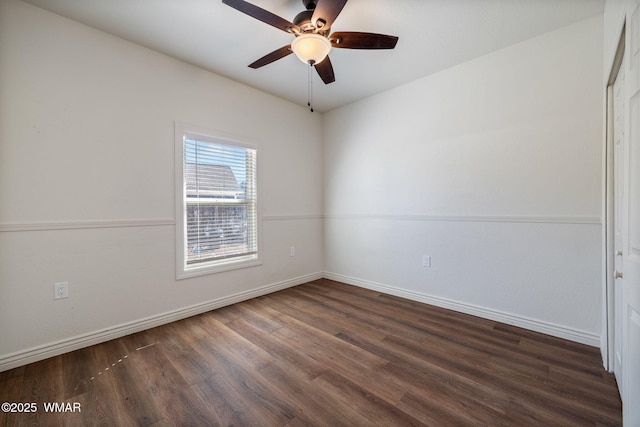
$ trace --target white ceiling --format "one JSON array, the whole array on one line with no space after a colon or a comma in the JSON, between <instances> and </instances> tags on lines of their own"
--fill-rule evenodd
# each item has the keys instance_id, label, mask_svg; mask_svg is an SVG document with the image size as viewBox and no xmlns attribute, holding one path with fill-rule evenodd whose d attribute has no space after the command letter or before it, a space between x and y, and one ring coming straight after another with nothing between
<instances>
[{"instance_id":1,"label":"white ceiling","mask_svg":"<svg viewBox=\"0 0 640 427\"><path fill-rule=\"evenodd\" d=\"M602 13L604 8L603 0L350 0L332 26L332 31L374 32L399 36L396 49L379 51L333 49L330 54L336 78L334 83L325 86L314 72L314 106L317 111L324 112L450 67L519 42ZM147 47L304 106L307 100L307 66L292 55L256 70L246 67L249 63L290 42L293 36L243 14L217 0L26 0L27 2L138 44ZM291 21L296 14L304 9L301 0L249 0L254 4Z\"/></svg>"}]
</instances>

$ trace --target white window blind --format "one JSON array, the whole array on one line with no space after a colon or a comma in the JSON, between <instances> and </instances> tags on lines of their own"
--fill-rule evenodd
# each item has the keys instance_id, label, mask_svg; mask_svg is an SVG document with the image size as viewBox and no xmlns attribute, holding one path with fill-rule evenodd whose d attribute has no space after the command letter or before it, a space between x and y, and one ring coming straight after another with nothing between
<instances>
[{"instance_id":1,"label":"white window blind","mask_svg":"<svg viewBox=\"0 0 640 427\"><path fill-rule=\"evenodd\" d=\"M238 261L257 259L258 242L257 219L256 150L224 141L198 137L193 135L183 135L183 193L184 237L183 241L184 269L226 265Z\"/></svg>"}]
</instances>

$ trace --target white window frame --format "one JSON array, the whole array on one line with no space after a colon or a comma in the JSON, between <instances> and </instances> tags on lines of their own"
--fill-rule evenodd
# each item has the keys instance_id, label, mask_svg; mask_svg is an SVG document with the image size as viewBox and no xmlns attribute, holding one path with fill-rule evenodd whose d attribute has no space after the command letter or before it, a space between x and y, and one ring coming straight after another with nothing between
<instances>
[{"instance_id":1,"label":"white window frame","mask_svg":"<svg viewBox=\"0 0 640 427\"><path fill-rule=\"evenodd\" d=\"M176 220L176 276L177 280L237 269L261 265L262 243L261 211L260 204L261 195L260 184L261 180L259 175L261 151L257 142L246 138L229 135L223 132L215 131L192 125L176 122L175 127L175 198ZM192 139L217 143L256 150L256 160L255 181L257 198L256 209L256 223L257 253L253 255L246 255L187 265L186 258L187 242L186 195L184 143L186 139Z\"/></svg>"}]
</instances>

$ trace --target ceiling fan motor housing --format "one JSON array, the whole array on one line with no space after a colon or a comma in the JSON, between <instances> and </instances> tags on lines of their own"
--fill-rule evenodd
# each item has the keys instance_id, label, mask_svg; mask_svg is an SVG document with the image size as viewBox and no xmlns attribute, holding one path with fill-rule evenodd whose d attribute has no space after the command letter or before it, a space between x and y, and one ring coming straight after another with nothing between
<instances>
[{"instance_id":1,"label":"ceiling fan motor housing","mask_svg":"<svg viewBox=\"0 0 640 427\"><path fill-rule=\"evenodd\" d=\"M315 9L308 9L301 12L294 17L293 23L299 27L302 33L313 32L326 36L330 32L330 27L324 27L321 19L316 23L312 22L312 17Z\"/></svg>"}]
</instances>

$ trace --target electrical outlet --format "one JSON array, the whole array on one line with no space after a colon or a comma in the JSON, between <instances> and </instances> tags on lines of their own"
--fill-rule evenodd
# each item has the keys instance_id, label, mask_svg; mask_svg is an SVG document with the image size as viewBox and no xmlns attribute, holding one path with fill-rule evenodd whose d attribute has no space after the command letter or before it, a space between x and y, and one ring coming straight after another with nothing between
<instances>
[{"instance_id":1,"label":"electrical outlet","mask_svg":"<svg viewBox=\"0 0 640 427\"><path fill-rule=\"evenodd\" d=\"M54 299L59 299L68 298L69 296L69 283L67 282L62 282L60 283L55 283L54 286Z\"/></svg>"},{"instance_id":2,"label":"electrical outlet","mask_svg":"<svg viewBox=\"0 0 640 427\"><path fill-rule=\"evenodd\" d=\"M295 256L295 248L296 247L292 246L290 248L290 255L291 257Z\"/></svg>"},{"instance_id":3,"label":"electrical outlet","mask_svg":"<svg viewBox=\"0 0 640 427\"><path fill-rule=\"evenodd\" d=\"M423 255L422 259L422 263L423 267L431 267L431 260L430 256L426 255Z\"/></svg>"}]
</instances>

